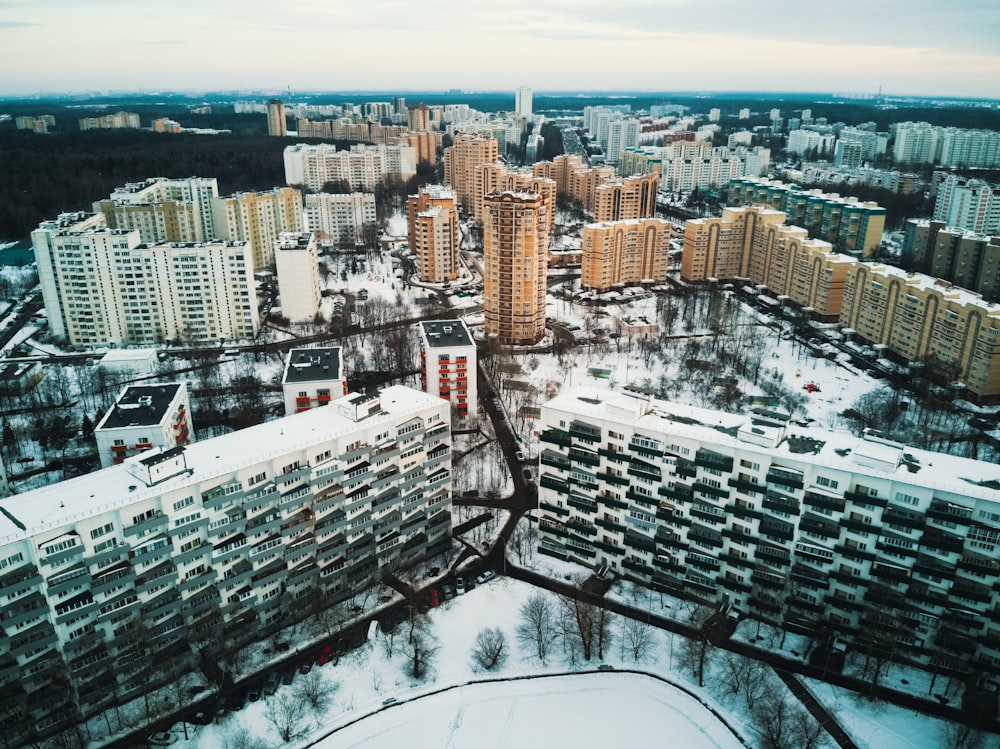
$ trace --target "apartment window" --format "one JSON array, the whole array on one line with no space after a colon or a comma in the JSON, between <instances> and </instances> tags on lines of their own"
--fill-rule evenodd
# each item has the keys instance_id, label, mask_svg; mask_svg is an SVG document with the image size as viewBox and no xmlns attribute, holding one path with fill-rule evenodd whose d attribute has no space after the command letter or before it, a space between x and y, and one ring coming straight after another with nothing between
<instances>
[{"instance_id":1,"label":"apartment window","mask_svg":"<svg viewBox=\"0 0 1000 749\"><path fill-rule=\"evenodd\" d=\"M824 476L817 476L816 481L817 485L833 489L836 489L838 486L838 481L829 478Z\"/></svg>"},{"instance_id":2,"label":"apartment window","mask_svg":"<svg viewBox=\"0 0 1000 749\"><path fill-rule=\"evenodd\" d=\"M266 478L266 472L262 472L252 477L248 481L248 486L253 486L264 481Z\"/></svg>"},{"instance_id":3,"label":"apartment window","mask_svg":"<svg viewBox=\"0 0 1000 749\"><path fill-rule=\"evenodd\" d=\"M189 496L173 504L173 510L178 511L191 505L194 503L194 496Z\"/></svg>"},{"instance_id":4,"label":"apartment window","mask_svg":"<svg viewBox=\"0 0 1000 749\"><path fill-rule=\"evenodd\" d=\"M91 539L95 539L101 536L111 532L114 528L113 522L110 522L98 528L96 528L90 531L90 535Z\"/></svg>"},{"instance_id":5,"label":"apartment window","mask_svg":"<svg viewBox=\"0 0 1000 749\"><path fill-rule=\"evenodd\" d=\"M916 506L919 502L919 499L914 496L899 492L897 492L895 496L895 500L902 503ZM859 491L863 488L858 486Z\"/></svg>"}]
</instances>

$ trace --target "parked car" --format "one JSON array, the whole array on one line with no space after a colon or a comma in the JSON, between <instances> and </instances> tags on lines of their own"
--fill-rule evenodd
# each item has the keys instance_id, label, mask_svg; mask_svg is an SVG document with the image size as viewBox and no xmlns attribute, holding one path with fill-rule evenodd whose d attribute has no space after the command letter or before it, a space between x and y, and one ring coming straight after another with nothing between
<instances>
[{"instance_id":1,"label":"parked car","mask_svg":"<svg viewBox=\"0 0 1000 749\"><path fill-rule=\"evenodd\" d=\"M492 579L496 573L492 570L487 570L482 573L476 577L477 584L481 585Z\"/></svg>"},{"instance_id":2,"label":"parked car","mask_svg":"<svg viewBox=\"0 0 1000 749\"><path fill-rule=\"evenodd\" d=\"M457 577L455 583L455 587L456 595L462 595L466 592L466 588L465 581L463 577Z\"/></svg>"},{"instance_id":3,"label":"parked car","mask_svg":"<svg viewBox=\"0 0 1000 749\"><path fill-rule=\"evenodd\" d=\"M282 684L288 685L292 683L294 678L295 673L295 669L288 669L282 674L281 679Z\"/></svg>"},{"instance_id":4,"label":"parked car","mask_svg":"<svg viewBox=\"0 0 1000 749\"><path fill-rule=\"evenodd\" d=\"M455 594L453 588L449 585L442 585L442 595L444 600L449 600L454 597Z\"/></svg>"},{"instance_id":5,"label":"parked car","mask_svg":"<svg viewBox=\"0 0 1000 749\"><path fill-rule=\"evenodd\" d=\"M525 461L525 457L522 451L518 450L515 454L515 457L518 462L523 462Z\"/></svg>"},{"instance_id":6,"label":"parked car","mask_svg":"<svg viewBox=\"0 0 1000 749\"><path fill-rule=\"evenodd\" d=\"M159 732L151 735L147 738L146 743L150 746L167 746L173 743L176 739L173 735L168 732Z\"/></svg>"},{"instance_id":7,"label":"parked car","mask_svg":"<svg viewBox=\"0 0 1000 749\"><path fill-rule=\"evenodd\" d=\"M326 644L322 649L317 659L317 665L323 665L331 661L334 656L334 650L332 645Z\"/></svg>"},{"instance_id":8,"label":"parked car","mask_svg":"<svg viewBox=\"0 0 1000 749\"><path fill-rule=\"evenodd\" d=\"M273 695L276 691L279 684L280 678L278 674L274 672L267 675L263 688L263 693L266 695Z\"/></svg>"},{"instance_id":9,"label":"parked car","mask_svg":"<svg viewBox=\"0 0 1000 749\"><path fill-rule=\"evenodd\" d=\"M439 591L436 589L432 589L429 594L429 598L428 602L430 607L435 607L440 605L441 601Z\"/></svg>"},{"instance_id":10,"label":"parked car","mask_svg":"<svg viewBox=\"0 0 1000 749\"><path fill-rule=\"evenodd\" d=\"M312 663L308 661L304 661L306 662L301 663L299 667L299 673L304 675L309 673L312 668Z\"/></svg>"},{"instance_id":11,"label":"parked car","mask_svg":"<svg viewBox=\"0 0 1000 749\"><path fill-rule=\"evenodd\" d=\"M255 687L248 691L247 697L251 702L255 702L260 700L261 696L261 692L259 688Z\"/></svg>"}]
</instances>

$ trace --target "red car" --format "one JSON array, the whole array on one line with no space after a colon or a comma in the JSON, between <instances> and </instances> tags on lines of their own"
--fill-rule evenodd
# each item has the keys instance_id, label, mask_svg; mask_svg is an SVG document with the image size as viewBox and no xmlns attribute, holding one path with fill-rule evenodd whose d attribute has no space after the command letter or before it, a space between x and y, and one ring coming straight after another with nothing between
<instances>
[{"instance_id":1,"label":"red car","mask_svg":"<svg viewBox=\"0 0 1000 749\"><path fill-rule=\"evenodd\" d=\"M434 608L440 604L440 597L439 593L437 589L431 589L429 596L429 605Z\"/></svg>"},{"instance_id":2,"label":"red car","mask_svg":"<svg viewBox=\"0 0 1000 749\"><path fill-rule=\"evenodd\" d=\"M317 660L318 665L323 665L329 662L333 659L334 651L332 645L325 645L322 650Z\"/></svg>"}]
</instances>

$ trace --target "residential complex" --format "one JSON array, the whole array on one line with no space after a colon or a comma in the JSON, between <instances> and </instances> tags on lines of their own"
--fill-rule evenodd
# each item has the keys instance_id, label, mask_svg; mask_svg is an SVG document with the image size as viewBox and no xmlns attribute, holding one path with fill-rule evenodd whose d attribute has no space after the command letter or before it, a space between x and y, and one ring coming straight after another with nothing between
<instances>
[{"instance_id":1,"label":"residential complex","mask_svg":"<svg viewBox=\"0 0 1000 749\"><path fill-rule=\"evenodd\" d=\"M321 406L327 405L336 399L348 395L348 384L342 349L338 347L322 347L318 348L296 348L290 349L286 358L282 380L285 414L289 415Z\"/></svg>"},{"instance_id":2,"label":"residential complex","mask_svg":"<svg viewBox=\"0 0 1000 749\"><path fill-rule=\"evenodd\" d=\"M582 248L581 288L603 292L629 285L663 283L667 277L668 256L673 225L667 221L654 218L640 219L586 224L582 231Z\"/></svg>"},{"instance_id":3,"label":"residential complex","mask_svg":"<svg viewBox=\"0 0 1000 749\"><path fill-rule=\"evenodd\" d=\"M19 116L15 118L15 125L17 130L30 130L37 134L48 134L50 127L55 127L55 118L51 115L42 115L37 117L33 116Z\"/></svg>"},{"instance_id":4,"label":"residential complex","mask_svg":"<svg viewBox=\"0 0 1000 749\"><path fill-rule=\"evenodd\" d=\"M543 195L549 206L554 207L557 194L557 186L554 180L535 175L531 169L511 170L501 162L477 166L474 171L474 201L473 214L478 223L483 221L483 204L485 196L489 193L503 191L526 192L537 192Z\"/></svg>"},{"instance_id":5,"label":"residential complex","mask_svg":"<svg viewBox=\"0 0 1000 749\"><path fill-rule=\"evenodd\" d=\"M615 221L655 217L656 212L659 184L659 174L647 174L614 179L598 186L594 192L592 212L594 221L599 222Z\"/></svg>"},{"instance_id":6,"label":"residential complex","mask_svg":"<svg viewBox=\"0 0 1000 749\"><path fill-rule=\"evenodd\" d=\"M43 223L31 235L51 335L74 344L103 344L111 342L156 343L171 340L199 341L252 338L260 327L253 276L254 262L248 242L163 243L141 244L138 230L107 229L103 214L71 213Z\"/></svg>"},{"instance_id":7,"label":"residential complex","mask_svg":"<svg viewBox=\"0 0 1000 749\"><path fill-rule=\"evenodd\" d=\"M273 136L284 137L288 135L285 107L282 101L278 100L270 100L267 106L268 128L268 135Z\"/></svg>"},{"instance_id":8,"label":"residential complex","mask_svg":"<svg viewBox=\"0 0 1000 749\"><path fill-rule=\"evenodd\" d=\"M1000 188L979 179L967 179L950 174L943 178L939 184L933 215L933 220L944 222L949 226L984 234L1000 234Z\"/></svg>"},{"instance_id":9,"label":"residential complex","mask_svg":"<svg viewBox=\"0 0 1000 749\"><path fill-rule=\"evenodd\" d=\"M317 243L324 248L352 248L362 241L367 231L375 231L377 224L377 217L375 195L369 192L352 192L350 193L309 193L304 196L305 204L304 210L308 229L315 234Z\"/></svg>"},{"instance_id":10,"label":"residential complex","mask_svg":"<svg viewBox=\"0 0 1000 749\"><path fill-rule=\"evenodd\" d=\"M701 600L817 637L833 631L863 650L878 641L895 650L893 657L916 661L938 672L960 677L974 671L1000 675L1000 589L996 556L1000 533L1000 469L996 465L911 448L870 433L861 438L796 426L783 414L762 409L739 415L689 407L622 392L576 389L542 405L539 505L540 552L596 569L606 569L651 588Z\"/></svg>"},{"instance_id":11,"label":"residential complex","mask_svg":"<svg viewBox=\"0 0 1000 749\"><path fill-rule=\"evenodd\" d=\"M731 179L728 189L728 204L732 206L760 205L784 212L790 224L805 228L811 237L830 242L838 251L865 258L872 258L880 247L885 226L886 211L874 202L861 203L854 198L824 193L818 190L804 190L798 186L761 178Z\"/></svg>"},{"instance_id":12,"label":"residential complex","mask_svg":"<svg viewBox=\"0 0 1000 749\"><path fill-rule=\"evenodd\" d=\"M553 209L542 194L507 191L487 194L484 201L484 302L484 332L487 337L502 344L515 345L533 344L540 340L545 333L547 263L548 241Z\"/></svg>"},{"instance_id":13,"label":"residential complex","mask_svg":"<svg viewBox=\"0 0 1000 749\"><path fill-rule=\"evenodd\" d=\"M95 117L82 118L78 120L80 131L99 129L138 129L140 126L140 119L138 114L121 111L117 113Z\"/></svg>"},{"instance_id":14,"label":"residential complex","mask_svg":"<svg viewBox=\"0 0 1000 749\"><path fill-rule=\"evenodd\" d=\"M418 326L420 342L421 384L423 391L450 401L458 418L476 417L478 412L477 375L477 351L476 344L465 322L460 319L421 322Z\"/></svg>"},{"instance_id":15,"label":"residential complex","mask_svg":"<svg viewBox=\"0 0 1000 749\"><path fill-rule=\"evenodd\" d=\"M283 155L286 185L301 185L313 192L320 192L328 182L338 183L354 191L372 192L378 184L391 180L406 181L416 174L416 150L408 145L352 145L349 150L338 151L333 144L295 144L285 148Z\"/></svg>"},{"instance_id":16,"label":"residential complex","mask_svg":"<svg viewBox=\"0 0 1000 749\"><path fill-rule=\"evenodd\" d=\"M420 281L427 283L446 283L457 279L460 270L459 259L460 232L455 191L450 188L434 185L422 186L417 194L408 198L409 234L409 248L415 254Z\"/></svg>"},{"instance_id":17,"label":"residential complex","mask_svg":"<svg viewBox=\"0 0 1000 749\"><path fill-rule=\"evenodd\" d=\"M215 238L232 241L245 241L249 243L253 256L254 268L260 270L267 269L274 265L274 242L282 232L302 232L304 228L301 193L289 186L268 191L239 193L217 199L212 203Z\"/></svg>"},{"instance_id":18,"label":"residential complex","mask_svg":"<svg viewBox=\"0 0 1000 749\"><path fill-rule=\"evenodd\" d=\"M162 385L131 385L124 388L113 405L96 426L94 434L102 467L106 468L123 462L128 458L155 448L165 450L189 444L193 438L194 430L191 420L191 411L189 395L185 383Z\"/></svg>"},{"instance_id":19,"label":"residential complex","mask_svg":"<svg viewBox=\"0 0 1000 749\"><path fill-rule=\"evenodd\" d=\"M904 122L895 124L895 141L893 149L893 158L897 163L934 164L956 168L997 168L1000 164L1000 132L989 130L975 130L950 127L933 126L925 122Z\"/></svg>"},{"instance_id":20,"label":"residential complex","mask_svg":"<svg viewBox=\"0 0 1000 749\"><path fill-rule=\"evenodd\" d=\"M16 744L37 732L78 725L79 716L137 696L206 658L260 639L322 607L336 604L380 581L387 572L406 567L450 547L451 456L448 403L410 388L390 387L378 394L345 396L330 405L184 447L151 451L111 467L6 499L0 521L0 592L4 597L4 616L0 628L0 717L6 741Z\"/></svg>"},{"instance_id":21,"label":"residential complex","mask_svg":"<svg viewBox=\"0 0 1000 749\"><path fill-rule=\"evenodd\" d=\"M475 171L478 166L497 162L499 158L498 142L495 137L468 133L458 133L454 136L453 145L444 150L444 180L446 185L454 189L461 210L471 214L475 208Z\"/></svg>"},{"instance_id":22,"label":"residential complex","mask_svg":"<svg viewBox=\"0 0 1000 749\"><path fill-rule=\"evenodd\" d=\"M112 229L139 230L141 242L199 242L216 238L213 221L213 204L219 197L217 179L196 177L177 179L157 177L117 187L108 198L93 203L93 211L103 213L108 227Z\"/></svg>"},{"instance_id":23,"label":"residential complex","mask_svg":"<svg viewBox=\"0 0 1000 749\"><path fill-rule=\"evenodd\" d=\"M321 297L317 244L313 232L282 232L275 241L274 252L280 305L283 316L293 323L313 322L319 312Z\"/></svg>"},{"instance_id":24,"label":"residential complex","mask_svg":"<svg viewBox=\"0 0 1000 749\"><path fill-rule=\"evenodd\" d=\"M911 220L907 222L902 253L902 262L906 268L949 281L958 286L980 294L987 302L1000 302L1000 236L986 236L946 225L943 221Z\"/></svg>"}]
</instances>

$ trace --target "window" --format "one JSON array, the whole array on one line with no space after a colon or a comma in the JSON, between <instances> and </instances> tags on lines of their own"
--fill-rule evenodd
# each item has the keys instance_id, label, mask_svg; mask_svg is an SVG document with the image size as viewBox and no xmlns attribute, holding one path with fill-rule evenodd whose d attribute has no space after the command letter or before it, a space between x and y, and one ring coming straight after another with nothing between
<instances>
[{"instance_id":1,"label":"window","mask_svg":"<svg viewBox=\"0 0 1000 749\"><path fill-rule=\"evenodd\" d=\"M113 523L110 522L98 528L96 528L90 531L90 535L91 539L95 539L112 531L113 531L114 527Z\"/></svg>"},{"instance_id":2,"label":"window","mask_svg":"<svg viewBox=\"0 0 1000 749\"><path fill-rule=\"evenodd\" d=\"M834 489L838 488L838 481L829 478L824 476L817 476L816 481L817 485Z\"/></svg>"},{"instance_id":3,"label":"window","mask_svg":"<svg viewBox=\"0 0 1000 749\"><path fill-rule=\"evenodd\" d=\"M173 504L173 510L178 511L191 505L194 503L194 498L192 495Z\"/></svg>"},{"instance_id":4,"label":"window","mask_svg":"<svg viewBox=\"0 0 1000 749\"><path fill-rule=\"evenodd\" d=\"M264 481L266 478L266 472L262 472L252 477L248 481L248 486L253 486Z\"/></svg>"}]
</instances>

